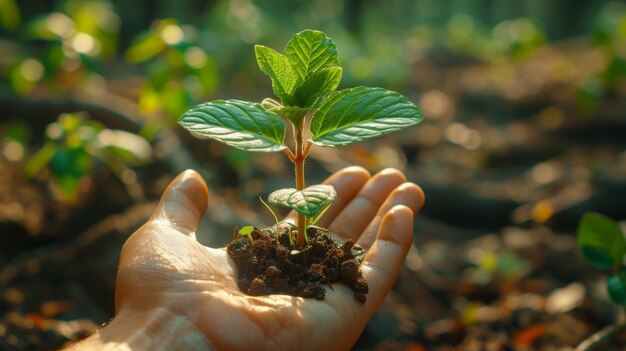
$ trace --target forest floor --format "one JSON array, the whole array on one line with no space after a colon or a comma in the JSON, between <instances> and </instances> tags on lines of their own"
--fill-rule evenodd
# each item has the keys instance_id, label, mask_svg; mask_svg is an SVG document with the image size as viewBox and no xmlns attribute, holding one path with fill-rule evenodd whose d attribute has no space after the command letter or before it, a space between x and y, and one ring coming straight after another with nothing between
<instances>
[{"instance_id":1,"label":"forest floor","mask_svg":"<svg viewBox=\"0 0 626 351\"><path fill-rule=\"evenodd\" d=\"M426 119L421 125L373 142L354 145L347 150L313 149L308 168L310 181L319 181L329 173L355 163L373 172L390 166L400 169L423 188L428 201L416 220L415 240L396 285L353 349L359 350L572 350L592 333L621 320L623 312L608 300L602 274L586 264L579 253L574 234L582 213L593 210L617 219L626 219L626 118L626 90L623 85L603 95L592 109L581 107L576 98L576 88L582 77L599 70L596 52L547 47L522 64L505 59L487 64L469 61L419 62L414 68L411 90ZM181 140L186 154L211 177L212 205L198 235L201 243L212 246L223 245L232 237L232 227L269 221L256 198L284 185L290 174L284 155L264 155L247 158L222 146L196 142L178 132L155 147L155 162L135 172L147 200L135 201L127 193L123 184L102 166L82 185L80 201L70 206L57 200L45 177L28 180L23 175L24 159L16 160L0 152L0 350L49 350L87 335L113 316L114 279L119 251L126 238L148 218L163 189L181 168L167 152ZM6 101L0 123L16 118L27 120L37 104L26 101L27 109ZM32 126L35 136L56 118L55 109L47 109ZM617 334L601 350L626 350L626 333ZM125 122L108 123L106 114L96 108L95 117L120 129ZM26 152L27 156L41 146L41 138ZM106 105L115 111L117 104Z\"/></svg>"}]
</instances>

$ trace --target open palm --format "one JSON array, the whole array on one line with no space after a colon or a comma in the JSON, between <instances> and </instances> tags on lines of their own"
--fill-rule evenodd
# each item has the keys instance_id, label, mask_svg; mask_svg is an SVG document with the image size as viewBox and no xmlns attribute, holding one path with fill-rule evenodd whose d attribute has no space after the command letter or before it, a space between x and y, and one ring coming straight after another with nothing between
<instances>
[{"instance_id":1,"label":"open palm","mask_svg":"<svg viewBox=\"0 0 626 351\"><path fill-rule=\"evenodd\" d=\"M349 349L357 339L369 319L378 307L393 284L412 241L413 216L422 206L424 199L421 189L415 184L407 183L403 174L395 170L385 170L372 177L362 168L350 167L336 173L324 182L335 186L339 197L318 225L329 228L340 240L353 239L368 251L361 268L370 288L366 304L361 304L354 300L352 291L343 285L335 284L328 288L325 300L307 299L285 295L249 296L239 291L236 280L236 268L223 247L218 249L205 247L195 240L196 231L208 204L208 192L205 184L197 173L190 171L184 172L170 184L150 220L129 238L122 251L116 289L116 307L118 314L156 310L185 318L196 334L216 349L255 350L297 349L304 350Z\"/></svg>"}]
</instances>

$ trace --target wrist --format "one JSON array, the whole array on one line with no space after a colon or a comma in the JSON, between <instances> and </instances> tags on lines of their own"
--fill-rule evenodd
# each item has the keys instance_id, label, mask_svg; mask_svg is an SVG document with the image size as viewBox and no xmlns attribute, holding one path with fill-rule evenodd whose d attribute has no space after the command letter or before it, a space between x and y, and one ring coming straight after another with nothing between
<instances>
[{"instance_id":1,"label":"wrist","mask_svg":"<svg viewBox=\"0 0 626 351\"><path fill-rule=\"evenodd\" d=\"M85 340L71 346L69 350L174 350L209 350L213 349L208 339L185 317L174 313L164 308L160 308L143 312L131 309L122 309L109 324Z\"/></svg>"}]
</instances>

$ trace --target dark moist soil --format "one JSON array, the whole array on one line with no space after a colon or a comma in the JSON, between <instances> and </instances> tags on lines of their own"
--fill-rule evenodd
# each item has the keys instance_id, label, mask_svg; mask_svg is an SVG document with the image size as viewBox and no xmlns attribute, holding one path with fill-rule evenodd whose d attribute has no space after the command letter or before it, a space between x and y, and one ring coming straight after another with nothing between
<instances>
[{"instance_id":1,"label":"dark moist soil","mask_svg":"<svg viewBox=\"0 0 626 351\"><path fill-rule=\"evenodd\" d=\"M298 251L291 244L289 238L289 227L279 229L280 233L276 234L274 228L261 229L256 227L250 235L252 240L247 236L237 235L227 246L227 252L234 261L238 270L238 284L241 291L254 296L274 294L285 294L321 300L325 299L325 287L335 283L342 283L354 290L354 299L365 304L368 286L359 267L365 255L365 251L351 240L341 243L322 232L312 228L308 230L309 244L303 251Z\"/></svg>"}]
</instances>

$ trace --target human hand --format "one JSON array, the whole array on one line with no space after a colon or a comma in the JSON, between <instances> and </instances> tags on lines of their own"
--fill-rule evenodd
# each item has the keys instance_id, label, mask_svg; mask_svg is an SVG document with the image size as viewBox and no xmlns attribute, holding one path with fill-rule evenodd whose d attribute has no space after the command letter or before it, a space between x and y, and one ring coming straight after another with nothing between
<instances>
[{"instance_id":1,"label":"human hand","mask_svg":"<svg viewBox=\"0 0 626 351\"><path fill-rule=\"evenodd\" d=\"M203 349L266 350L289 349L312 350L348 350L356 341L368 321L380 305L396 278L413 239L413 216L423 206L424 194L416 184L407 183L403 174L396 170L385 170L372 177L363 168L351 167L335 173L324 182L337 188L338 197L318 225L327 228L341 240L353 239L368 251L361 267L370 287L365 305L355 302L351 289L335 283L322 301L285 295L251 296L242 293L237 286L236 269L224 248L207 248L196 241L196 231L208 204L208 190L198 173L189 170L178 176L168 187L149 221L129 238L122 249L116 285L116 318L95 336L100 345L128 346L131 350L144 347L152 349Z\"/></svg>"}]
</instances>

